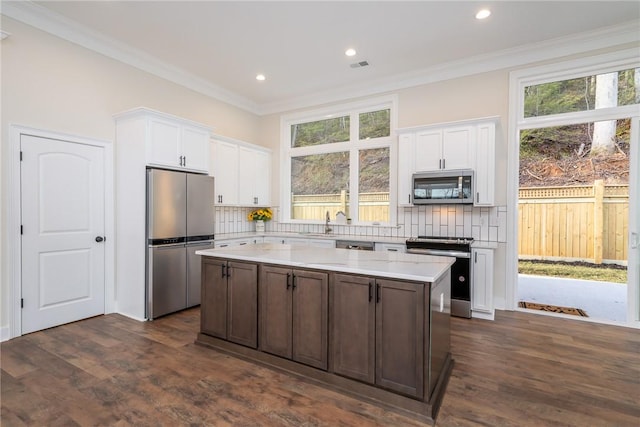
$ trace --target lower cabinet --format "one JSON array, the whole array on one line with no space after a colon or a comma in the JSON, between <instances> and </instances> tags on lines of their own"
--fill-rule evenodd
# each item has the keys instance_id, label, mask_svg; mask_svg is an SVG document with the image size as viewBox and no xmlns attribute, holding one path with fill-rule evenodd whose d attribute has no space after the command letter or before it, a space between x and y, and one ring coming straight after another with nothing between
<instances>
[{"instance_id":1,"label":"lower cabinet","mask_svg":"<svg viewBox=\"0 0 640 427\"><path fill-rule=\"evenodd\" d=\"M257 329L258 269L257 264L220 260L203 257L202 274L201 331L207 334L253 348L257 348Z\"/></svg>"},{"instance_id":2,"label":"lower cabinet","mask_svg":"<svg viewBox=\"0 0 640 427\"><path fill-rule=\"evenodd\" d=\"M371 383L404 394L419 398L424 397L424 371L425 349L424 343L425 321L425 297L423 284L342 274L335 274L331 283L331 311L332 327L330 337L332 372L351 378Z\"/></svg>"},{"instance_id":3,"label":"lower cabinet","mask_svg":"<svg viewBox=\"0 0 640 427\"><path fill-rule=\"evenodd\" d=\"M493 250L484 248L472 248L472 286L471 299L473 312L482 313L493 315L494 310L493 305Z\"/></svg>"},{"instance_id":4,"label":"lower cabinet","mask_svg":"<svg viewBox=\"0 0 640 427\"><path fill-rule=\"evenodd\" d=\"M261 265L259 280L260 287L259 308L259 350L297 361L318 368L326 370L328 361L327 345L328 327L328 274L319 272L301 270L265 265Z\"/></svg>"}]
</instances>

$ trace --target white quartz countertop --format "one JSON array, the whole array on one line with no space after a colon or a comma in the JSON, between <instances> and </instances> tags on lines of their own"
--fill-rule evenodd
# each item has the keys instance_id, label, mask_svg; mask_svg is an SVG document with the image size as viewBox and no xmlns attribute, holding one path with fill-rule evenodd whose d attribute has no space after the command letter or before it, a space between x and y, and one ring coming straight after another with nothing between
<instances>
[{"instance_id":1,"label":"white quartz countertop","mask_svg":"<svg viewBox=\"0 0 640 427\"><path fill-rule=\"evenodd\" d=\"M335 234L331 233L329 234L305 232L247 232L243 233L215 234L215 240L220 241L246 238L263 237L275 237L282 238L305 239L334 240L343 240L369 242L384 243L405 244L407 237L376 236Z\"/></svg>"},{"instance_id":2,"label":"white quartz countertop","mask_svg":"<svg viewBox=\"0 0 640 427\"><path fill-rule=\"evenodd\" d=\"M344 249L322 248L307 246L295 246L283 244L261 243L253 245L235 246L197 251L197 255L243 261L281 265L285 266L356 274L404 280L424 282L434 282L451 267L456 258L381 251L361 251Z\"/></svg>"}]
</instances>

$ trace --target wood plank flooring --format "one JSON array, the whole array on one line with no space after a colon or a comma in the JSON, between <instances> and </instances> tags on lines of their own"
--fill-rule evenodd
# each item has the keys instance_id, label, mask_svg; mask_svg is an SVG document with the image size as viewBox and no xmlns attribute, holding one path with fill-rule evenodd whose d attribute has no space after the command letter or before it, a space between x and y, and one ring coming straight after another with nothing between
<instances>
[{"instance_id":1,"label":"wood plank flooring","mask_svg":"<svg viewBox=\"0 0 640 427\"><path fill-rule=\"evenodd\" d=\"M1 426L179 426L186 425L238 426L419 426L419 422L354 399L194 344L199 327L199 309L192 309L150 322L138 322L119 315L106 315L23 336L1 344ZM452 318L452 349L456 364L435 426L640 426L640 330L603 325L518 312L497 312L496 322Z\"/></svg>"}]
</instances>

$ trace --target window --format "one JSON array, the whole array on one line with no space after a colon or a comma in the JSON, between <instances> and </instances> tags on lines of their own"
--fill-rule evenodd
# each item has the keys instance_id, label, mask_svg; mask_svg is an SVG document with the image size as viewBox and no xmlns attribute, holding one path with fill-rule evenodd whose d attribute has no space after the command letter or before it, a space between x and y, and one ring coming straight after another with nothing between
<instances>
[{"instance_id":1,"label":"window","mask_svg":"<svg viewBox=\"0 0 640 427\"><path fill-rule=\"evenodd\" d=\"M355 223L390 224L396 219L390 201L392 154L396 152L392 149L393 101L366 105L353 105L338 112L324 111L302 117L283 118L283 179L284 187L282 202L283 221L325 222L327 211L333 221L338 212L342 212Z\"/></svg>"},{"instance_id":2,"label":"window","mask_svg":"<svg viewBox=\"0 0 640 427\"><path fill-rule=\"evenodd\" d=\"M573 112L586 111L603 108L630 105L637 103L640 95L637 91L637 70L633 69L612 72L533 85L524 87L524 114L525 118Z\"/></svg>"}]
</instances>

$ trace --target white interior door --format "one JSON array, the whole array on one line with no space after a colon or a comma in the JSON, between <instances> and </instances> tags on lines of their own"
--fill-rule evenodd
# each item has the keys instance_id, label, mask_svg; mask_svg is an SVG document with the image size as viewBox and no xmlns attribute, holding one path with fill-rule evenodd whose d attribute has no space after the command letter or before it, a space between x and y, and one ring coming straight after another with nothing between
<instances>
[{"instance_id":1,"label":"white interior door","mask_svg":"<svg viewBox=\"0 0 640 427\"><path fill-rule=\"evenodd\" d=\"M105 270L104 227L105 219L104 150L100 147L26 135L22 135L20 140L22 157L21 168L22 282L22 334L27 333L105 313Z\"/></svg>"}]
</instances>

